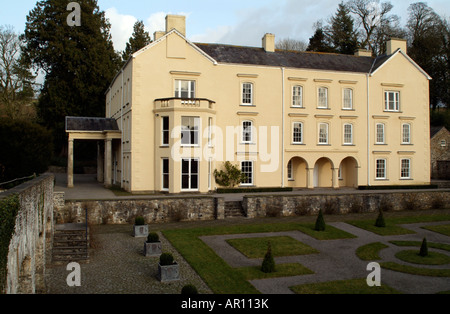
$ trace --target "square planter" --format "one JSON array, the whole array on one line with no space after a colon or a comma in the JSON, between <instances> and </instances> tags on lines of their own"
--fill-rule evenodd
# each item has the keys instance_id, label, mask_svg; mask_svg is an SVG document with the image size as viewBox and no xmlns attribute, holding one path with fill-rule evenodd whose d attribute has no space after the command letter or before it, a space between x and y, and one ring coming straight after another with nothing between
<instances>
[{"instance_id":1,"label":"square planter","mask_svg":"<svg viewBox=\"0 0 450 314\"><path fill-rule=\"evenodd\" d=\"M142 237L147 237L148 235L148 225L133 225L133 237L141 238Z\"/></svg>"},{"instance_id":2,"label":"square planter","mask_svg":"<svg viewBox=\"0 0 450 314\"><path fill-rule=\"evenodd\" d=\"M153 243L146 242L144 245L144 256L149 257L159 257L162 253L162 246L161 242L151 242Z\"/></svg>"},{"instance_id":3,"label":"square planter","mask_svg":"<svg viewBox=\"0 0 450 314\"><path fill-rule=\"evenodd\" d=\"M158 263L158 280L162 282L170 282L180 280L179 264L175 263L172 265L162 266Z\"/></svg>"}]
</instances>

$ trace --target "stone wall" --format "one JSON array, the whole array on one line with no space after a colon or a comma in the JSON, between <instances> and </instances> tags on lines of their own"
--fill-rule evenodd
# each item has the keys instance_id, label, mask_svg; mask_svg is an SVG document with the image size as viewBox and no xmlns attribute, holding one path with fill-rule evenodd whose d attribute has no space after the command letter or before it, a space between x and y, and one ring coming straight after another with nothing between
<instances>
[{"instance_id":1,"label":"stone wall","mask_svg":"<svg viewBox=\"0 0 450 314\"><path fill-rule=\"evenodd\" d=\"M277 195L245 196L243 202L243 207L247 217L251 218L271 216L279 216L312 215L317 214L320 209L326 214L340 214L370 212L375 212L381 209L385 211L415 210L448 207L450 202L450 190L445 190L435 191L415 191L363 193L357 192L349 194L321 194L299 195L288 195L290 196Z\"/></svg>"},{"instance_id":2,"label":"stone wall","mask_svg":"<svg viewBox=\"0 0 450 314\"><path fill-rule=\"evenodd\" d=\"M53 221L53 196L54 176L46 174L1 194L0 198L5 198L16 193L19 196L20 208L16 218L15 229L10 242L7 260L7 273L5 293L10 294L25 293L29 294L34 293L45 292L45 267L46 263L50 257L52 236L54 228Z\"/></svg>"},{"instance_id":3,"label":"stone wall","mask_svg":"<svg viewBox=\"0 0 450 314\"><path fill-rule=\"evenodd\" d=\"M86 209L88 223L93 224L133 224L136 216L143 216L147 224L156 223L162 223L176 221L196 221L220 219L223 215L223 201L217 201L212 197L188 197L184 198L166 198L144 199L100 200L102 201L66 201L64 207L58 207L56 213L56 221L58 224L65 223L84 223L86 220Z\"/></svg>"}]
</instances>

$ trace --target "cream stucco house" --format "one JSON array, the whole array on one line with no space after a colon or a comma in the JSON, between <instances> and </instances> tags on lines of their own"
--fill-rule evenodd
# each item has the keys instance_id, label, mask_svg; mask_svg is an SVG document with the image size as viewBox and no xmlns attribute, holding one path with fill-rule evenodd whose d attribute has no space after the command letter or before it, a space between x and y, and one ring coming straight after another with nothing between
<instances>
[{"instance_id":1,"label":"cream stucco house","mask_svg":"<svg viewBox=\"0 0 450 314\"><path fill-rule=\"evenodd\" d=\"M105 142L105 185L116 184L131 192L165 191L169 193L214 191L217 187L213 175L214 169L221 169L226 160L239 166L248 178L241 186L307 188L328 187L333 188L384 185L425 185L430 183L429 76L407 55L406 41L393 39L388 42L386 56L374 58L366 51L357 51L354 56L318 53L305 53L275 50L275 35L267 34L262 38L262 47L247 47L217 44L193 43L186 38L185 16L168 15L166 19L166 31L156 33L153 43L134 54L114 79L106 95L106 119L117 123L118 131L102 130Z\"/></svg>"}]
</instances>

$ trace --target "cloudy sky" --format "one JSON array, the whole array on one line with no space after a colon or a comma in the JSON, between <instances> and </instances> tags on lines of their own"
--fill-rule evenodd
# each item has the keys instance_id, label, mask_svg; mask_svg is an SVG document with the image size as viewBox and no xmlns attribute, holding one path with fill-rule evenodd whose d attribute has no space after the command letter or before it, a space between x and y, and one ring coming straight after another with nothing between
<instances>
[{"instance_id":1,"label":"cloudy sky","mask_svg":"<svg viewBox=\"0 0 450 314\"><path fill-rule=\"evenodd\" d=\"M278 39L283 38L291 38L307 42L313 34L313 24L320 19L325 21L336 12L340 0L315 0L311 1L299 0L187 0L98 0L99 8L105 12L112 25L112 35L116 51L124 50L125 45L132 33L134 23L138 20L144 21L147 29L151 34L158 30L165 30L165 15L170 14L181 14L187 16L187 38L194 42L219 43L252 46L260 46L262 36L266 33L274 33ZM0 25L12 25L17 32L23 32L27 14L36 5L37 0L6 1L0 12ZM390 0L394 7L392 13L400 16L402 25L406 24L408 7L419 0ZM426 3L442 16L450 17L450 0L430 0Z\"/></svg>"}]
</instances>

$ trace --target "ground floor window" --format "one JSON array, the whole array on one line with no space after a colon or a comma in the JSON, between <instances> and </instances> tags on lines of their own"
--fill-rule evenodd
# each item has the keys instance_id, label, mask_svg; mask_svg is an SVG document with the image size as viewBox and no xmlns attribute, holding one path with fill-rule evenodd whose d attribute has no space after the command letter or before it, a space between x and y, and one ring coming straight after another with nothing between
<instances>
[{"instance_id":1,"label":"ground floor window","mask_svg":"<svg viewBox=\"0 0 450 314\"><path fill-rule=\"evenodd\" d=\"M246 176L246 180L240 183L243 185L253 185L253 162L251 161L242 161L241 164L241 172Z\"/></svg>"},{"instance_id":2,"label":"ground floor window","mask_svg":"<svg viewBox=\"0 0 450 314\"><path fill-rule=\"evenodd\" d=\"M402 159L401 162L401 178L404 179L410 179L411 175L411 160L409 159Z\"/></svg>"},{"instance_id":3,"label":"ground floor window","mask_svg":"<svg viewBox=\"0 0 450 314\"><path fill-rule=\"evenodd\" d=\"M380 159L376 160L376 179L386 179L386 160L384 159Z\"/></svg>"},{"instance_id":4,"label":"ground floor window","mask_svg":"<svg viewBox=\"0 0 450 314\"><path fill-rule=\"evenodd\" d=\"M182 190L198 190L199 188L199 160L197 159L183 159L182 162Z\"/></svg>"},{"instance_id":5,"label":"ground floor window","mask_svg":"<svg viewBox=\"0 0 450 314\"><path fill-rule=\"evenodd\" d=\"M169 166L169 159L167 158L163 158L162 161L162 189L165 190L169 190L169 179L170 175Z\"/></svg>"}]
</instances>

